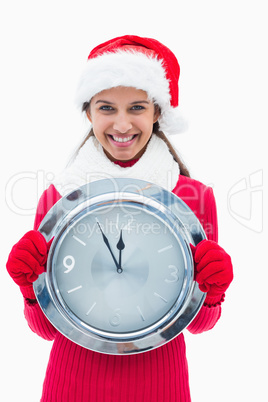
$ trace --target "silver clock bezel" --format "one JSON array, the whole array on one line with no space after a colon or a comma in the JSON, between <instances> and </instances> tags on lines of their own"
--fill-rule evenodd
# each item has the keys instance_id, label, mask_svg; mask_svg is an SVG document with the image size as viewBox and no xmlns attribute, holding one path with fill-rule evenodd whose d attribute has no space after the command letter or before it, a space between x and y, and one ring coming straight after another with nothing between
<instances>
[{"instance_id":1,"label":"silver clock bezel","mask_svg":"<svg viewBox=\"0 0 268 402\"><path fill-rule=\"evenodd\" d=\"M145 352L161 346L170 341L189 325L198 312L204 302L205 294L201 292L193 277L193 267L192 256L189 244L197 245L200 241L206 238L204 231L200 223L192 211L179 197L164 189L151 183L135 179L106 179L87 184L66 195L57 202L47 214L41 223L39 230L48 242L53 238L48 258L47 271L40 276L34 284L34 289L39 305L50 322L67 338L83 347L102 353L120 355ZM155 323L139 331L124 333L115 333L99 330L81 321L68 307L61 297L53 272L53 257L56 249L63 240L68 229L76 220L93 211L109 206L126 205L137 205L155 215L172 229L180 244L184 254L185 266L184 290L178 296L176 301L166 315L162 317Z\"/></svg>"}]
</instances>

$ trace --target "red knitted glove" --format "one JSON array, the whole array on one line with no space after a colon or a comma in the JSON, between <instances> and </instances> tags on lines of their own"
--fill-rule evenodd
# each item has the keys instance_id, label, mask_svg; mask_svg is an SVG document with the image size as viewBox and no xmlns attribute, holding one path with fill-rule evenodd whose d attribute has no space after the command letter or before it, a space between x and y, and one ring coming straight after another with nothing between
<instances>
[{"instance_id":1,"label":"red knitted glove","mask_svg":"<svg viewBox=\"0 0 268 402\"><path fill-rule=\"evenodd\" d=\"M9 273L12 278L20 287L23 296L30 299L36 299L33 289L32 284L45 269L50 243L46 243L46 240L40 232L33 230L26 233L13 247L10 253L6 266Z\"/></svg>"},{"instance_id":2,"label":"red knitted glove","mask_svg":"<svg viewBox=\"0 0 268 402\"><path fill-rule=\"evenodd\" d=\"M203 240L195 247L191 245L191 249L193 254L195 269L195 279L199 286L200 290L207 293L206 302L210 304L220 301L233 279L233 271L231 259L229 255L215 242L210 240Z\"/></svg>"}]
</instances>

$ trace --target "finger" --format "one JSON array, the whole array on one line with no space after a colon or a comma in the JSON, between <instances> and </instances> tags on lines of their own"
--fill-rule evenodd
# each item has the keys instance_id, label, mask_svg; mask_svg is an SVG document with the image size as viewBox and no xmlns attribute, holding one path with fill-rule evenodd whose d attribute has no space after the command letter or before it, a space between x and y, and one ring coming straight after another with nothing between
<instances>
[{"instance_id":1,"label":"finger","mask_svg":"<svg viewBox=\"0 0 268 402\"><path fill-rule=\"evenodd\" d=\"M211 285L204 283L206 284L199 284L199 289L203 292L208 293L210 291L211 287Z\"/></svg>"},{"instance_id":2,"label":"finger","mask_svg":"<svg viewBox=\"0 0 268 402\"><path fill-rule=\"evenodd\" d=\"M34 259L38 261L40 265L44 265L46 263L48 251L46 243L36 245L38 244L33 243L30 239L25 238L20 241L17 245L16 250L16 254L20 255L23 251L25 251L29 253Z\"/></svg>"},{"instance_id":3,"label":"finger","mask_svg":"<svg viewBox=\"0 0 268 402\"><path fill-rule=\"evenodd\" d=\"M43 271L44 273L44 266L40 264L38 260L27 250L18 250L15 257L11 257L10 262L11 271L12 271L14 275L17 272L21 272L25 274L29 274L29 273L33 272L38 275L40 275Z\"/></svg>"},{"instance_id":4,"label":"finger","mask_svg":"<svg viewBox=\"0 0 268 402\"><path fill-rule=\"evenodd\" d=\"M196 274L196 281L201 284L202 283L207 283L211 285L216 284L220 285L221 284L225 285L227 281L226 278L226 274L224 270L223 269L217 270L216 270L214 266L211 265L207 267L209 268L201 271Z\"/></svg>"},{"instance_id":5,"label":"finger","mask_svg":"<svg viewBox=\"0 0 268 402\"><path fill-rule=\"evenodd\" d=\"M208 251L213 250L222 250L220 246L215 242L208 240L203 240L196 246L195 255L195 262L198 263Z\"/></svg>"},{"instance_id":6,"label":"finger","mask_svg":"<svg viewBox=\"0 0 268 402\"><path fill-rule=\"evenodd\" d=\"M36 250L40 255L44 256L47 254L48 250L48 245L44 237L40 232L32 230L26 233L18 244L20 247L24 245L30 247L31 247L32 250Z\"/></svg>"},{"instance_id":7,"label":"finger","mask_svg":"<svg viewBox=\"0 0 268 402\"><path fill-rule=\"evenodd\" d=\"M204 269L210 264L215 264L215 268L216 267L223 265L224 265L225 257L225 253L218 250L213 249L208 251L207 251L202 257L196 265L196 271L199 272Z\"/></svg>"},{"instance_id":8,"label":"finger","mask_svg":"<svg viewBox=\"0 0 268 402\"><path fill-rule=\"evenodd\" d=\"M16 283L20 286L26 286L30 284L28 283L32 283L38 278L38 274L35 272L27 265L18 260L17 261L13 261L12 266L12 270L10 270L11 277L12 277L15 282Z\"/></svg>"},{"instance_id":9,"label":"finger","mask_svg":"<svg viewBox=\"0 0 268 402\"><path fill-rule=\"evenodd\" d=\"M190 247L193 257L195 256L196 248L196 246L195 246L190 243Z\"/></svg>"}]
</instances>

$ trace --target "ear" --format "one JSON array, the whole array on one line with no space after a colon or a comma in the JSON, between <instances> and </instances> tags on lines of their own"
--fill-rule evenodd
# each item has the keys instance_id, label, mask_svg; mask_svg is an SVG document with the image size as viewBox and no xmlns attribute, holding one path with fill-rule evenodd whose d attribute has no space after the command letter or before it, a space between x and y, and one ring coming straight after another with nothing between
<instances>
[{"instance_id":1,"label":"ear","mask_svg":"<svg viewBox=\"0 0 268 402\"><path fill-rule=\"evenodd\" d=\"M92 120L89 109L86 111L86 113L87 117L90 122L91 124L92 122Z\"/></svg>"},{"instance_id":2,"label":"ear","mask_svg":"<svg viewBox=\"0 0 268 402\"><path fill-rule=\"evenodd\" d=\"M161 111L158 105L156 104L155 103L154 110L154 118L153 123L157 123L156 122L159 118L161 114Z\"/></svg>"}]
</instances>

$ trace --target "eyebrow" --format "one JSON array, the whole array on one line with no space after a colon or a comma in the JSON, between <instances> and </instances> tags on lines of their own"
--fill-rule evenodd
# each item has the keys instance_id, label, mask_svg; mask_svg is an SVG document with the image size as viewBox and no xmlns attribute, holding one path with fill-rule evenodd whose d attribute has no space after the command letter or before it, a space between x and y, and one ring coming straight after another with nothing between
<instances>
[{"instance_id":1,"label":"eyebrow","mask_svg":"<svg viewBox=\"0 0 268 402\"><path fill-rule=\"evenodd\" d=\"M114 103L107 101L103 100L99 100L95 102L95 104L102 103L106 103L111 105Z\"/></svg>"},{"instance_id":2,"label":"eyebrow","mask_svg":"<svg viewBox=\"0 0 268 402\"><path fill-rule=\"evenodd\" d=\"M130 103L130 105L140 104L142 103L149 104L149 101L143 100L139 101L135 101ZM97 100L95 104L101 103L105 103L111 105L115 104L112 102L110 102L106 100Z\"/></svg>"},{"instance_id":3,"label":"eyebrow","mask_svg":"<svg viewBox=\"0 0 268 402\"><path fill-rule=\"evenodd\" d=\"M142 103L149 104L149 101L143 100L139 101L135 101L129 104L132 104L130 105L138 104Z\"/></svg>"}]
</instances>

